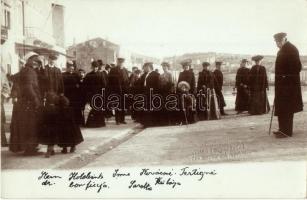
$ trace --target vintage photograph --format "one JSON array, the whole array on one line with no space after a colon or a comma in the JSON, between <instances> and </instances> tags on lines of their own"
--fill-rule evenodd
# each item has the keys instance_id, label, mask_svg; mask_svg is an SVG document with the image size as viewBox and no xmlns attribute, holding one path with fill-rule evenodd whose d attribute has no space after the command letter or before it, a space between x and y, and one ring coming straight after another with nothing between
<instances>
[{"instance_id":1,"label":"vintage photograph","mask_svg":"<svg viewBox=\"0 0 307 200\"><path fill-rule=\"evenodd\" d=\"M307 114L305 106L307 102L307 0L284 1L280 0L189 0L126 0L1 0L1 174L12 171L21 172L35 170L78 170L111 168L182 166L180 175L199 175L198 171L189 171L189 166L199 166L256 163L307 162ZM140 175L171 175L166 172L142 169ZM131 180L129 188L139 187L148 190L150 185L138 185ZM205 174L215 175L216 171L201 172L201 180ZM183 183L170 182L174 188ZM40 179L49 176L42 171ZM130 176L126 173L119 176Z\"/></svg>"}]
</instances>

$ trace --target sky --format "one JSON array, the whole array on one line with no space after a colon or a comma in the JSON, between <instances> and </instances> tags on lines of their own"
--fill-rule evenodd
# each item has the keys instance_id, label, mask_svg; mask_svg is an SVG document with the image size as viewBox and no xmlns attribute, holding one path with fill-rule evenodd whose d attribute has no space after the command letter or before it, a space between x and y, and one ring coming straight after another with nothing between
<instances>
[{"instance_id":1,"label":"sky","mask_svg":"<svg viewBox=\"0 0 307 200\"><path fill-rule=\"evenodd\" d=\"M297 46L301 55L307 55L307 0L111 0L63 0L65 8L65 23L66 43L67 47L72 44L74 40L78 43L98 36L120 45L124 49L154 57L160 58L194 52L209 52L274 55L278 50L273 39L273 34L280 32L287 32L289 40Z\"/></svg>"}]
</instances>

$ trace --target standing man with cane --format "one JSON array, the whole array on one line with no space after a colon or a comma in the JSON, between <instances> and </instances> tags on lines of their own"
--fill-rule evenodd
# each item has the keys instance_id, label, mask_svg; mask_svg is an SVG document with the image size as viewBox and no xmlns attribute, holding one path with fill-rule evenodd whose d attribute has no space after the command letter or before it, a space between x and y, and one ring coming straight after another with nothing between
<instances>
[{"instance_id":1,"label":"standing man with cane","mask_svg":"<svg viewBox=\"0 0 307 200\"><path fill-rule=\"evenodd\" d=\"M293 133L293 120L294 114L303 110L303 104L302 99L300 77L300 73L302 66L297 48L286 39L287 33L276 33L274 37L277 47L280 49L277 55L275 66L275 102L274 100L275 108L275 114L278 118L279 130L274 132L276 138L280 138L291 137Z\"/></svg>"}]
</instances>

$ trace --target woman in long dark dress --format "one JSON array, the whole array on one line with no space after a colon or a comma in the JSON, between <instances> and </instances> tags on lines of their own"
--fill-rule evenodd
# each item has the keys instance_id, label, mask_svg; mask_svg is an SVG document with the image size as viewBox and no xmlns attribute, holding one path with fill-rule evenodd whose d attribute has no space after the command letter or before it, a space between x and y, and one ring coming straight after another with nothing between
<instances>
[{"instance_id":1,"label":"woman in long dark dress","mask_svg":"<svg viewBox=\"0 0 307 200\"><path fill-rule=\"evenodd\" d=\"M250 93L248 85L250 68L249 70L246 66L246 65L248 61L245 59L244 59L241 61L240 68L237 70L235 87L237 90L235 105L235 109L238 113L238 114L244 111L248 111L249 107L249 99Z\"/></svg>"},{"instance_id":2,"label":"woman in long dark dress","mask_svg":"<svg viewBox=\"0 0 307 200\"><path fill-rule=\"evenodd\" d=\"M252 115L258 115L268 113L270 109L266 90L268 89L268 83L266 71L265 67L261 65L261 61L263 58L263 56L256 56L252 57L252 60L255 61L255 65L251 68L249 75L249 86L251 94L250 98L249 113Z\"/></svg>"},{"instance_id":3,"label":"woman in long dark dress","mask_svg":"<svg viewBox=\"0 0 307 200\"><path fill-rule=\"evenodd\" d=\"M73 108L74 116L75 120L77 124L82 125L84 124L84 120L82 114L82 105L80 105L80 96L83 96L80 89L79 80L80 82L79 77L77 73L75 72L75 68L73 62L69 61L68 61L66 65L67 67L67 71L62 74L64 87L64 96L68 98L70 102L70 106Z\"/></svg>"},{"instance_id":4,"label":"woman in long dark dress","mask_svg":"<svg viewBox=\"0 0 307 200\"><path fill-rule=\"evenodd\" d=\"M87 127L103 127L106 125L105 122L105 118L104 113L102 109L96 109L102 105L95 104L96 108L95 109L92 100L94 96L102 93L102 89L106 87L102 83L100 73L98 70L98 64L96 61L92 61L92 68L93 70L87 74L86 74L84 82L85 86L86 93L87 103L89 103L91 107L91 110L87 119L86 124Z\"/></svg>"}]
</instances>

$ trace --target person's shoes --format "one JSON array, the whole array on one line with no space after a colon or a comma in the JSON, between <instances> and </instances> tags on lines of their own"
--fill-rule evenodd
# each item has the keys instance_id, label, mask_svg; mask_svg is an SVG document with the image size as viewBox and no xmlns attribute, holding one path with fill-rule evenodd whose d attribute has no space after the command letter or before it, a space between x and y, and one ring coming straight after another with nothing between
<instances>
[{"instance_id":1,"label":"person's shoes","mask_svg":"<svg viewBox=\"0 0 307 200\"><path fill-rule=\"evenodd\" d=\"M225 116L229 114L226 113L225 112L221 113L221 115Z\"/></svg>"},{"instance_id":2,"label":"person's shoes","mask_svg":"<svg viewBox=\"0 0 307 200\"><path fill-rule=\"evenodd\" d=\"M76 149L75 145L74 147L73 145L70 149L70 153L74 153Z\"/></svg>"},{"instance_id":3,"label":"person's shoes","mask_svg":"<svg viewBox=\"0 0 307 200\"><path fill-rule=\"evenodd\" d=\"M123 124L127 124L127 122L123 121L124 122L120 122Z\"/></svg>"},{"instance_id":4,"label":"person's shoes","mask_svg":"<svg viewBox=\"0 0 307 200\"><path fill-rule=\"evenodd\" d=\"M235 114L239 114L243 113L243 111L239 111Z\"/></svg>"},{"instance_id":5,"label":"person's shoes","mask_svg":"<svg viewBox=\"0 0 307 200\"><path fill-rule=\"evenodd\" d=\"M61 153L66 154L67 152L67 147L63 147L62 151L61 152Z\"/></svg>"},{"instance_id":6,"label":"person's shoes","mask_svg":"<svg viewBox=\"0 0 307 200\"><path fill-rule=\"evenodd\" d=\"M290 137L288 135L280 131L275 132L277 131L273 132L276 138L285 138Z\"/></svg>"},{"instance_id":7,"label":"person's shoes","mask_svg":"<svg viewBox=\"0 0 307 200\"><path fill-rule=\"evenodd\" d=\"M116 122L116 125L120 125L120 122Z\"/></svg>"}]
</instances>

